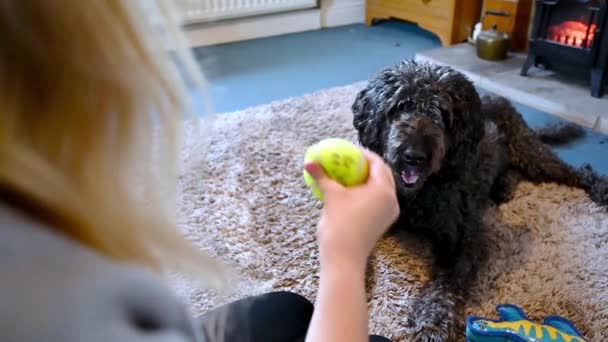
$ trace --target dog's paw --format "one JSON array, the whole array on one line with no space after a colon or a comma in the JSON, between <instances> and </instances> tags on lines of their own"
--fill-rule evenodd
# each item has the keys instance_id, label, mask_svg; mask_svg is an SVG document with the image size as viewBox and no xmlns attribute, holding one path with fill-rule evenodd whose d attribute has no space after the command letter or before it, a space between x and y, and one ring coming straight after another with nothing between
<instances>
[{"instance_id":1,"label":"dog's paw","mask_svg":"<svg viewBox=\"0 0 608 342\"><path fill-rule=\"evenodd\" d=\"M596 183L592 189L591 193L591 197L594 202L606 209L608 209L608 177L601 177L601 179Z\"/></svg>"},{"instance_id":2,"label":"dog's paw","mask_svg":"<svg viewBox=\"0 0 608 342\"><path fill-rule=\"evenodd\" d=\"M460 331L458 324L458 314L455 312L456 308L455 301L450 299L450 293L444 293L444 296L440 296L438 292L432 293L427 292L425 296L422 297L413 304L413 309L406 322L406 331L411 336L411 340L417 342L445 342L458 340L455 337L457 331Z\"/></svg>"},{"instance_id":3,"label":"dog's paw","mask_svg":"<svg viewBox=\"0 0 608 342\"><path fill-rule=\"evenodd\" d=\"M408 326L408 332L410 336L410 340L414 342L445 342L449 340L449 332L443 329L445 328L438 325L432 324L428 324L411 322Z\"/></svg>"},{"instance_id":4,"label":"dog's paw","mask_svg":"<svg viewBox=\"0 0 608 342\"><path fill-rule=\"evenodd\" d=\"M608 177L603 175L598 174L589 164L584 164L579 170L579 174L581 178L581 183L588 193L591 199L597 204L601 206L606 209L608 209Z\"/></svg>"}]
</instances>

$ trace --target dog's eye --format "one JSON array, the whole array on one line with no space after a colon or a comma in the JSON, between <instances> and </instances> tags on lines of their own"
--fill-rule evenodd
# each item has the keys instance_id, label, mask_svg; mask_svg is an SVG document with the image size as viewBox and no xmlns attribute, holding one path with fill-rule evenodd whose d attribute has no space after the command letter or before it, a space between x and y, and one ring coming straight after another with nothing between
<instances>
[{"instance_id":1,"label":"dog's eye","mask_svg":"<svg viewBox=\"0 0 608 342\"><path fill-rule=\"evenodd\" d=\"M402 129L406 131L412 131L414 130L414 126L411 125L407 123L403 123L401 126Z\"/></svg>"},{"instance_id":2,"label":"dog's eye","mask_svg":"<svg viewBox=\"0 0 608 342\"><path fill-rule=\"evenodd\" d=\"M401 100L398 104L398 107L403 110L408 110L414 107L414 101L408 98L408 99Z\"/></svg>"}]
</instances>

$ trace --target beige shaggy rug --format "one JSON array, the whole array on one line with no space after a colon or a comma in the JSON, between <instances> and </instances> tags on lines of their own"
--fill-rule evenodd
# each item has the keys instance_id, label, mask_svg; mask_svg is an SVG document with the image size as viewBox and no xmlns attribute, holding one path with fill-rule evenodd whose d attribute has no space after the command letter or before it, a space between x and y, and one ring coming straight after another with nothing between
<instances>
[{"instance_id":1,"label":"beige shaggy rug","mask_svg":"<svg viewBox=\"0 0 608 342\"><path fill-rule=\"evenodd\" d=\"M318 281L318 259L315 238L315 226L321 206L304 186L301 171L304 150L311 144L325 137L344 137L354 140L350 107L360 83L218 116L206 124L210 131L207 143L199 133L188 132L183 156L184 166L181 176L180 216L185 233L200 247L233 267L244 279L234 285L232 294L219 296L197 288L179 279L174 282L175 287L192 305L196 314L235 298L272 290L291 290L314 300ZM487 221L491 231L492 261L473 290L472 299L466 309L467 313L495 317L494 306L501 303L522 305L533 319L542 319L545 315L556 314L568 317L593 341L608 342L608 216L592 203L583 191L550 184L536 185L522 183L514 200L488 213ZM404 324L413 298L428 278L430 258L427 248L411 239L402 246L392 237L380 242L372 258L369 282L370 332L384 335L396 341L407 341L408 337ZM207 151L200 148L208 143Z\"/></svg>"}]
</instances>

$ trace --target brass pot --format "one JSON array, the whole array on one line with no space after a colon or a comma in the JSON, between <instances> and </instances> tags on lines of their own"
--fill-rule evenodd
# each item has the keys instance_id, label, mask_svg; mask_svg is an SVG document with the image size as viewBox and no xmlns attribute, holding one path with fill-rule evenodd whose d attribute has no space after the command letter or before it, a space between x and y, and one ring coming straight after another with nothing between
<instances>
[{"instance_id":1,"label":"brass pot","mask_svg":"<svg viewBox=\"0 0 608 342\"><path fill-rule=\"evenodd\" d=\"M476 45L477 56L482 59L495 61L498 60L503 60L507 58L510 47L510 40L508 35L497 30L495 24L492 29L483 31L477 36Z\"/></svg>"}]
</instances>

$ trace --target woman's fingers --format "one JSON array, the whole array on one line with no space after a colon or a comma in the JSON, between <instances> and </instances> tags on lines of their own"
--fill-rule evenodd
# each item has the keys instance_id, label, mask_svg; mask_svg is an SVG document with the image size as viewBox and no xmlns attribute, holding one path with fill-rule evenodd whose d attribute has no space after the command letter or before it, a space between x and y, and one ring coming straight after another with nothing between
<instances>
[{"instance_id":1,"label":"woman's fingers","mask_svg":"<svg viewBox=\"0 0 608 342\"><path fill-rule=\"evenodd\" d=\"M372 181L379 181L388 185L394 188L395 184L394 178L390 168L384 161L382 158L375 153L366 149L363 149L363 152L369 163L369 171Z\"/></svg>"}]
</instances>

